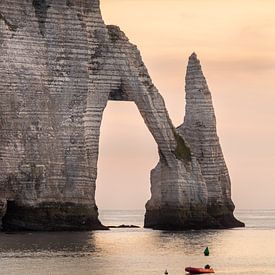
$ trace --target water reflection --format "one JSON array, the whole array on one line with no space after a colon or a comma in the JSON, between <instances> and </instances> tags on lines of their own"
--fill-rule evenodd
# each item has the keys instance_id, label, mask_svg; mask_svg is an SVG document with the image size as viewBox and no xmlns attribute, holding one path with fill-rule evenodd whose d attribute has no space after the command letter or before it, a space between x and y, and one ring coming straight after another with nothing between
<instances>
[{"instance_id":1,"label":"water reflection","mask_svg":"<svg viewBox=\"0 0 275 275\"><path fill-rule=\"evenodd\" d=\"M12 234L0 233L0 249L1 257L18 256L16 257L25 256L34 256L34 254L39 257L44 256L49 256L53 254L61 256L72 256L74 255L81 256L92 253L97 252L94 239L94 233L88 232L36 232L32 233L18 233Z\"/></svg>"},{"instance_id":2,"label":"water reflection","mask_svg":"<svg viewBox=\"0 0 275 275\"><path fill-rule=\"evenodd\" d=\"M204 231L197 231L175 232L161 232L159 237L161 242L165 242L167 246L173 246L177 250L181 247L181 253L184 253L186 255L201 255L204 250L206 246L211 247L215 247L220 244L223 238L223 235L229 233L224 231L212 230L206 230Z\"/></svg>"},{"instance_id":3,"label":"water reflection","mask_svg":"<svg viewBox=\"0 0 275 275\"><path fill-rule=\"evenodd\" d=\"M199 255L207 245L214 248L221 245L222 241L226 240L225 236L231 233L227 231L200 231L178 232L173 232L155 231L143 229L115 229L107 232L103 231L89 232L54 232L22 233L10 234L0 233L0 253L1 257L31 257L39 257L62 256L71 257L75 256L80 257L95 254L99 256L132 254L134 248L136 255L147 253L156 250L161 254L165 254L168 250L172 253L178 253L188 255Z\"/></svg>"}]
</instances>

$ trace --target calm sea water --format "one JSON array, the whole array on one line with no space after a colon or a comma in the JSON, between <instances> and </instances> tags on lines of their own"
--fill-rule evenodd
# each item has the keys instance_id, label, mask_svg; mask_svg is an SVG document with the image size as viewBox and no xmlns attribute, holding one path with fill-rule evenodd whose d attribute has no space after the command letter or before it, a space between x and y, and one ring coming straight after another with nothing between
<instances>
[{"instance_id":1,"label":"calm sea water","mask_svg":"<svg viewBox=\"0 0 275 275\"><path fill-rule=\"evenodd\" d=\"M236 216L248 226L244 229L191 231L187 232L171 232L155 231L144 229L113 229L109 231L85 232L39 233L30 233L10 234L0 233L0 274L14 274L18 275L33 274L56 274L60 275L79 274L97 274L101 275L132 274L151 274L162 275L167 268L169 275L176 275L185 274L184 270L185 266L202 266L206 264L212 265L218 274L275 274L275 210L244 210L236 212ZM101 219L105 225L133 224L142 226L144 211L102 211ZM207 245L210 250L210 257L204 257L202 253Z\"/></svg>"}]
</instances>

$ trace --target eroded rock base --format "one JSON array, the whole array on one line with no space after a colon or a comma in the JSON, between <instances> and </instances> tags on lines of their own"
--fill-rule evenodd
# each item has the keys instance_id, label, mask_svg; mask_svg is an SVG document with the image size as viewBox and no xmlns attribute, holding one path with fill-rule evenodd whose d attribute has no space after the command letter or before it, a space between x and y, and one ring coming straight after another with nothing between
<instances>
[{"instance_id":1,"label":"eroded rock base","mask_svg":"<svg viewBox=\"0 0 275 275\"><path fill-rule=\"evenodd\" d=\"M232 209L232 205L219 206L215 205L216 206L208 206L207 210L209 214L213 219L215 221L212 226L211 228L223 229L230 228L245 227L245 224L235 218L233 213L235 209Z\"/></svg>"},{"instance_id":2,"label":"eroded rock base","mask_svg":"<svg viewBox=\"0 0 275 275\"><path fill-rule=\"evenodd\" d=\"M144 224L145 228L149 228L163 230L180 230L197 229L201 229L206 227L207 217L203 211L197 211L197 215L192 217L193 218L186 216L187 211L183 211L182 209L178 208L177 209L165 208L166 209L150 210L146 210L145 220Z\"/></svg>"},{"instance_id":3,"label":"eroded rock base","mask_svg":"<svg viewBox=\"0 0 275 275\"><path fill-rule=\"evenodd\" d=\"M175 231L182 230L191 230L214 229L226 229L240 227L244 227L245 224L237 220L234 216L232 212L221 212L221 215L216 215L215 217L208 215L207 216L203 215L203 212L197 211L197 216L187 217L183 214L187 212L180 209L167 209L163 210L159 209L160 210L147 210L146 212L144 226L145 228L149 228L157 230L171 230Z\"/></svg>"},{"instance_id":4,"label":"eroded rock base","mask_svg":"<svg viewBox=\"0 0 275 275\"><path fill-rule=\"evenodd\" d=\"M36 207L28 206L21 206L11 200L7 205L6 215L2 218L2 226L4 231L77 231L100 230L107 230L108 228L102 225L98 219L98 213L96 208L92 208L86 205L75 204L71 203L44 203L34 206Z\"/></svg>"}]
</instances>

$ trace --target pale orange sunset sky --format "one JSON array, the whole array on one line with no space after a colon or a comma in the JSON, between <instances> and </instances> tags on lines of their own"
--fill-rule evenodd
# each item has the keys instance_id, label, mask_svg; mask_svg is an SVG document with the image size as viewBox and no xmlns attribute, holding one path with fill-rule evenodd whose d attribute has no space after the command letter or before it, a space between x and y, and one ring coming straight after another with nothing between
<instances>
[{"instance_id":1,"label":"pale orange sunset sky","mask_svg":"<svg viewBox=\"0 0 275 275\"><path fill-rule=\"evenodd\" d=\"M182 123L184 114L184 80L188 56L195 50L200 60L212 94L218 125L218 133L231 177L233 200L238 209L257 208L275 208L275 0L101 0L101 9L105 23L119 25L129 38L140 50L144 61L155 84L164 98L169 113L176 127ZM109 102L104 115L101 132L99 168L96 197L97 203L100 209L142 209L150 196L150 170L157 164L158 158L157 147L134 104L121 102Z\"/></svg>"}]
</instances>

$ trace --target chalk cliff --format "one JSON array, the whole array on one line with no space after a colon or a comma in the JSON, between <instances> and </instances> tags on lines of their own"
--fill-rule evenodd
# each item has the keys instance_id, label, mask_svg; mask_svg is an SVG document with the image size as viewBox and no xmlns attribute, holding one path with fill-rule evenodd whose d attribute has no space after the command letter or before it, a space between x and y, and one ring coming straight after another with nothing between
<instances>
[{"instance_id":1,"label":"chalk cliff","mask_svg":"<svg viewBox=\"0 0 275 275\"><path fill-rule=\"evenodd\" d=\"M204 178L207 174L194 149L191 137L183 126L177 131L171 122L162 97L152 82L143 63L138 49L130 43L124 33L117 26L106 26L102 20L98 0L1 0L0 5L0 214L4 230L78 230L105 229L98 219L98 213L95 201L95 195L99 139L102 116L108 100L134 101L159 148L160 162L151 174L152 188L152 197L146 206L145 226L156 228L173 228L177 229L211 227L218 226L208 216L215 218L225 214L225 219L230 216L226 227L236 226L232 221L233 204L230 199L230 182L224 180L218 181L218 188L223 188L222 195ZM215 215L220 201L223 208ZM191 152L185 141L185 134L190 145ZM228 176L227 170L221 175Z\"/></svg>"}]
</instances>

